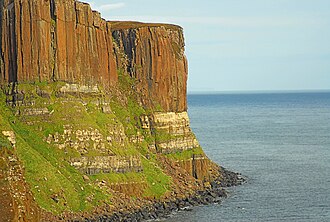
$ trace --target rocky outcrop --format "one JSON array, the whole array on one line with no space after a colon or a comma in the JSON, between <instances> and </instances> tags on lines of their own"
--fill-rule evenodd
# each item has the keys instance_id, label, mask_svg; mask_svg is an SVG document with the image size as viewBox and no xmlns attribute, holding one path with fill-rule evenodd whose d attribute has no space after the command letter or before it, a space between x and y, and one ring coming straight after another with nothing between
<instances>
[{"instance_id":1,"label":"rocky outcrop","mask_svg":"<svg viewBox=\"0 0 330 222\"><path fill-rule=\"evenodd\" d=\"M187 150L191 150L200 146L195 136L191 130L190 126L189 119L187 112L173 113L175 112L158 112L147 116L142 116L141 119L142 127L145 129L149 129L155 137L155 142L154 146L157 152L166 154L170 153L181 152Z\"/></svg>"},{"instance_id":2,"label":"rocky outcrop","mask_svg":"<svg viewBox=\"0 0 330 222\"><path fill-rule=\"evenodd\" d=\"M99 129L88 128L86 129L74 129L72 125L64 125L63 135L57 132L54 134L49 134L45 140L48 144L52 144L56 146L61 150L64 150L66 153L69 149L73 149L81 155L87 155L89 151L93 151L101 155L114 155L109 148L114 143L121 146L123 150L127 144L127 139L123 131L122 126L116 125L113 127L117 127L117 130L109 130L109 135L105 136L101 133Z\"/></svg>"},{"instance_id":3,"label":"rocky outcrop","mask_svg":"<svg viewBox=\"0 0 330 222\"><path fill-rule=\"evenodd\" d=\"M72 84L68 84L68 83L66 84L60 88L59 92L62 93L77 94L82 93L87 94L98 93L100 92L97 85L90 85Z\"/></svg>"},{"instance_id":4,"label":"rocky outcrop","mask_svg":"<svg viewBox=\"0 0 330 222\"><path fill-rule=\"evenodd\" d=\"M204 182L209 182L212 180L210 171L211 167L211 163L209 159L204 155L192 155L191 159L178 161L179 165L184 169L192 176L195 178Z\"/></svg>"},{"instance_id":5,"label":"rocky outcrop","mask_svg":"<svg viewBox=\"0 0 330 222\"><path fill-rule=\"evenodd\" d=\"M111 189L117 192L130 196L136 196L140 197L143 196L143 192L146 188L149 185L145 182L138 182L130 181L130 182L112 183L110 185Z\"/></svg>"},{"instance_id":6,"label":"rocky outcrop","mask_svg":"<svg viewBox=\"0 0 330 222\"><path fill-rule=\"evenodd\" d=\"M144 170L142 166L140 157L138 156L121 157L117 156L95 156L93 157L85 157L75 158L71 159L71 165L78 169L81 172L85 174L91 175L103 173L119 173L136 172L140 172Z\"/></svg>"},{"instance_id":7,"label":"rocky outcrop","mask_svg":"<svg viewBox=\"0 0 330 222\"><path fill-rule=\"evenodd\" d=\"M2 131L2 133L6 138L7 136L7 138L12 145L14 147L15 147L16 141L16 137L14 132L12 131Z\"/></svg>"}]
</instances>

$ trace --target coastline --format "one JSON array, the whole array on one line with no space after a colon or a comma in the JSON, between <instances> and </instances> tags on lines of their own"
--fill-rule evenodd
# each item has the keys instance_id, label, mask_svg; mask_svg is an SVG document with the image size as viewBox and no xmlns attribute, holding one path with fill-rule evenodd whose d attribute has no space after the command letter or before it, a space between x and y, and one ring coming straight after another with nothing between
<instances>
[{"instance_id":1,"label":"coastline","mask_svg":"<svg viewBox=\"0 0 330 222\"><path fill-rule=\"evenodd\" d=\"M238 186L243 184L247 181L241 174L232 172L224 168L220 167L219 173L222 175L212 182L210 184L207 188L195 191L193 194L181 197L182 198L171 197L161 200L152 200L136 208L130 208L129 203L120 210L111 211L105 207L97 209L94 213L79 215L66 214L56 218L50 217L43 217L48 219L48 221L74 221L97 222L134 221L151 221L168 218L169 216L175 212L184 211L190 211L191 208L198 206L220 203L223 199L228 197L228 192L226 188Z\"/></svg>"},{"instance_id":2,"label":"coastline","mask_svg":"<svg viewBox=\"0 0 330 222\"><path fill-rule=\"evenodd\" d=\"M228 198L228 192L225 188L238 186L243 184L247 180L239 173L235 173L225 169L226 168L221 168L221 173L222 177L217 179L211 183L209 188L202 190L197 191L192 195L187 197L166 201L155 201L152 205L146 206L140 209L126 212L122 211L115 212L111 215L102 215L95 218L86 219L84 220L90 222L99 221L151 221L168 217L174 212L189 210L190 208L203 205L207 205L221 202L223 198Z\"/></svg>"},{"instance_id":3,"label":"coastline","mask_svg":"<svg viewBox=\"0 0 330 222\"><path fill-rule=\"evenodd\" d=\"M221 168L207 157L191 128L187 108L187 93L188 63L185 53L185 43L183 29L177 25L131 22L111 22L104 19L86 3L72 0L63 2L51 1L25 4L15 0L3 2L0 8L0 15L2 38L0 65L1 106L0 119L0 146L6 149L0 156L3 161L0 167L4 169L4 176L0 178L0 189L9 191L2 202L10 201L2 214L8 215L8 221L139 221L164 217L174 211L182 210L188 207L217 202L227 194L223 187L238 185L239 176ZM19 170L12 172L10 165L13 161ZM23 187L18 195L16 181ZM40 19L45 23L39 26ZM41 65L39 55L43 56ZM28 39L39 39L32 42Z\"/></svg>"}]
</instances>

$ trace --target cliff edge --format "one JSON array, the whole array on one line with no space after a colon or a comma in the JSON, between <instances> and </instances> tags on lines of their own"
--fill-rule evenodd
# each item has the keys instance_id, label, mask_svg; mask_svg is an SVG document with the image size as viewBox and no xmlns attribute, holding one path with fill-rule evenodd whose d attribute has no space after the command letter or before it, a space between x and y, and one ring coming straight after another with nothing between
<instances>
[{"instance_id":1,"label":"cliff edge","mask_svg":"<svg viewBox=\"0 0 330 222\"><path fill-rule=\"evenodd\" d=\"M148 24L136 22L112 22L103 20L99 13L92 10L88 4L72 0L0 0L0 30L1 34L0 49L0 190L0 213L8 221L25 221L88 220L111 221L152 219L184 206L216 201L218 197L224 195L223 187L238 183L237 175L225 171L207 158L199 144L189 125L186 96L188 68L184 50L183 30L180 26L165 24Z\"/></svg>"}]
</instances>

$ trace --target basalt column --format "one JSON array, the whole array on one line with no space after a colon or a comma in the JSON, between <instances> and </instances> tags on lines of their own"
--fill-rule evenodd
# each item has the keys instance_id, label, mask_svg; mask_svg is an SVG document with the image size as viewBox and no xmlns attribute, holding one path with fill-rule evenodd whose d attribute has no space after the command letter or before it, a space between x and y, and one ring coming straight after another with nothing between
<instances>
[{"instance_id":1,"label":"basalt column","mask_svg":"<svg viewBox=\"0 0 330 222\"><path fill-rule=\"evenodd\" d=\"M117 82L117 72L111 34L111 24L102 19L99 13L91 10L88 4L72 0L52 0L48 1L40 0L3 0L0 5L1 26L0 63L0 69L1 73L0 82L4 84L15 82L56 81L61 81L91 85L101 85L105 87L109 87Z\"/></svg>"}]
</instances>

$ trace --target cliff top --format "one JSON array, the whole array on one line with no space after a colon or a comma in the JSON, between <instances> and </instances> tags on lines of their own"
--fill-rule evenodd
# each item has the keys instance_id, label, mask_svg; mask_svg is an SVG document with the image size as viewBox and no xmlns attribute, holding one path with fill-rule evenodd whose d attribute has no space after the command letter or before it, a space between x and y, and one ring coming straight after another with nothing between
<instances>
[{"instance_id":1,"label":"cliff top","mask_svg":"<svg viewBox=\"0 0 330 222\"><path fill-rule=\"evenodd\" d=\"M182 30L182 27L178 26L179 25L160 23L147 23L132 21L110 21L111 25L112 25L111 28L114 32L115 30L128 29L132 29L144 27L160 27L162 26L168 29L175 30L173 31L178 31Z\"/></svg>"},{"instance_id":2,"label":"cliff top","mask_svg":"<svg viewBox=\"0 0 330 222\"><path fill-rule=\"evenodd\" d=\"M125 29L134 29L144 27L162 27L162 26L168 29L175 30L173 31L178 31L182 30L182 27L178 25L173 24L159 23L146 23L134 21L108 21L106 20L108 22L112 25L112 29L113 31ZM74 1L84 5L88 5L94 13L98 13L100 17L104 20L105 20L102 15L99 11L93 10L90 4L82 1L76 0Z\"/></svg>"}]
</instances>

